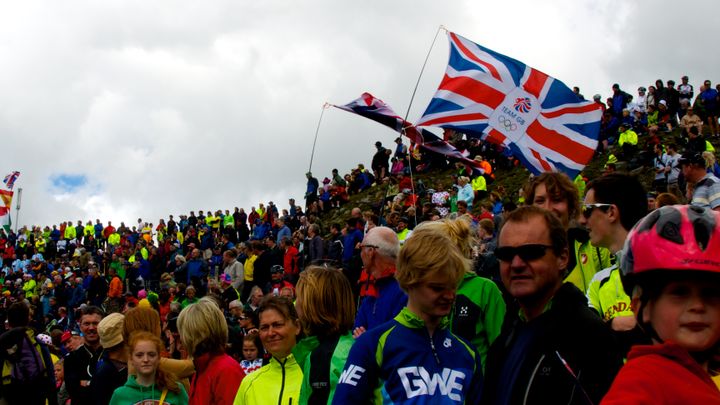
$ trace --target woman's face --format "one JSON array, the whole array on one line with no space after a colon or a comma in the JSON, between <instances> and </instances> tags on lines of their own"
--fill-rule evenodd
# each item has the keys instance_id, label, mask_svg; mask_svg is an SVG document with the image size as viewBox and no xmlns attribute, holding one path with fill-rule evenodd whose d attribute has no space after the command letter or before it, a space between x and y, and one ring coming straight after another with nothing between
<instances>
[{"instance_id":1,"label":"woman's face","mask_svg":"<svg viewBox=\"0 0 720 405\"><path fill-rule=\"evenodd\" d=\"M243 342L243 357L245 360L252 361L256 360L258 358L258 354L259 350L253 342L247 340Z\"/></svg>"},{"instance_id":2,"label":"woman's face","mask_svg":"<svg viewBox=\"0 0 720 405\"><path fill-rule=\"evenodd\" d=\"M264 346L274 357L282 359L288 356L295 345L297 336L300 332L299 325L294 321L287 319L280 313L273 309L264 310L260 315L260 326L259 328L261 340Z\"/></svg>"},{"instance_id":3,"label":"woman's face","mask_svg":"<svg viewBox=\"0 0 720 405\"><path fill-rule=\"evenodd\" d=\"M263 296L264 296L262 291L260 290L256 290L253 294L251 298L251 301L252 305L257 306L259 305L262 300Z\"/></svg>"},{"instance_id":4,"label":"woman's face","mask_svg":"<svg viewBox=\"0 0 720 405\"><path fill-rule=\"evenodd\" d=\"M160 360L160 355L157 347L152 341L142 340L135 344L132 352L131 361L138 375L147 376L154 375L159 364Z\"/></svg>"}]
</instances>

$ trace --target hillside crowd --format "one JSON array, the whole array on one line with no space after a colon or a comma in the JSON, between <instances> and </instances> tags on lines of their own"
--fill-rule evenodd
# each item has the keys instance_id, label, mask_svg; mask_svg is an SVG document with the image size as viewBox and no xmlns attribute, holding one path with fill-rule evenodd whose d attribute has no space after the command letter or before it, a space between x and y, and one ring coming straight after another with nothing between
<instances>
[{"instance_id":1,"label":"hillside crowd","mask_svg":"<svg viewBox=\"0 0 720 405\"><path fill-rule=\"evenodd\" d=\"M705 80L696 92L686 76L678 86L671 80L638 89L636 98L614 84L610 98L592 97L604 109L597 154L605 163L604 172L593 179L550 172L530 177L519 190L505 190L497 180L519 164L507 149L446 129L445 140L483 167L478 170L397 138L390 149L377 141L369 169L360 164L342 176L336 168L321 181L309 171L302 204L290 198L283 209L271 201L249 208L191 211L151 222L141 219L131 224L84 220L0 232L1 274L0 320L4 322L0 351L3 368L0 403L17 404L261 404L470 403L493 404L544 403L720 403L720 171L712 141L718 137L719 86ZM370 189L378 191L378 201L363 207L351 205L352 196ZM417 173L445 173L426 185L415 178ZM650 172L653 181L648 189L631 172ZM347 211L343 222L324 222Z\"/></svg>"}]
</instances>

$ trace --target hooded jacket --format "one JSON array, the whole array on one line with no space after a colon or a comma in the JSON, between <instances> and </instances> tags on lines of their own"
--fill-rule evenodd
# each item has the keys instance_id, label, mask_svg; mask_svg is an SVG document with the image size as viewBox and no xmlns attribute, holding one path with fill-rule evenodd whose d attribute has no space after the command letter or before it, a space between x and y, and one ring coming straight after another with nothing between
<instances>
[{"instance_id":1,"label":"hooded jacket","mask_svg":"<svg viewBox=\"0 0 720 405\"><path fill-rule=\"evenodd\" d=\"M692 358L686 350L671 341L663 344L634 346L629 354L628 361L617 376L610 390L601 403L605 405L620 404L679 404L720 404L720 392L708 373Z\"/></svg>"},{"instance_id":2,"label":"hooded jacket","mask_svg":"<svg viewBox=\"0 0 720 405\"><path fill-rule=\"evenodd\" d=\"M292 354L281 360L272 357L269 363L258 370L245 377L239 387L233 403L237 405L268 404L287 405L298 404L303 377L302 370Z\"/></svg>"},{"instance_id":3,"label":"hooded jacket","mask_svg":"<svg viewBox=\"0 0 720 405\"><path fill-rule=\"evenodd\" d=\"M163 390L159 388L154 384L148 387L138 384L134 375L131 375L125 385L116 389L111 398L110 405L123 405L140 403L144 400L154 400L159 401L162 395ZM164 399L163 404L174 405L184 405L188 404L188 396L183 385L178 383L179 392L168 391Z\"/></svg>"}]
</instances>

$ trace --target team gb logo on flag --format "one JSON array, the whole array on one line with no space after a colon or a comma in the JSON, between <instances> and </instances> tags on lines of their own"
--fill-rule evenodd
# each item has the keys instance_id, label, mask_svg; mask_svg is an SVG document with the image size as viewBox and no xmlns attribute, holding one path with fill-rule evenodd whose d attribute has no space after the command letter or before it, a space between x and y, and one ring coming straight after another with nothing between
<instances>
[{"instance_id":1,"label":"team gb logo on flag","mask_svg":"<svg viewBox=\"0 0 720 405\"><path fill-rule=\"evenodd\" d=\"M524 113L528 113L530 110L532 106L530 98L526 97L519 97L521 98L516 98L514 105L514 109L519 112Z\"/></svg>"}]
</instances>

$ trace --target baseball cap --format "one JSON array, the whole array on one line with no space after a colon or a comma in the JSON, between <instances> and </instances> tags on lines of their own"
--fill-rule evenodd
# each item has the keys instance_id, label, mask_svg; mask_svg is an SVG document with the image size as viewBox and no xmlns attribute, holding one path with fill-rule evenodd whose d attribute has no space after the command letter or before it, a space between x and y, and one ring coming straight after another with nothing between
<instances>
[{"instance_id":1,"label":"baseball cap","mask_svg":"<svg viewBox=\"0 0 720 405\"><path fill-rule=\"evenodd\" d=\"M692 164L705 165L705 160L702 155L702 153L696 152L687 152L683 154L679 160L678 159L678 164L682 165L687 164Z\"/></svg>"}]
</instances>

